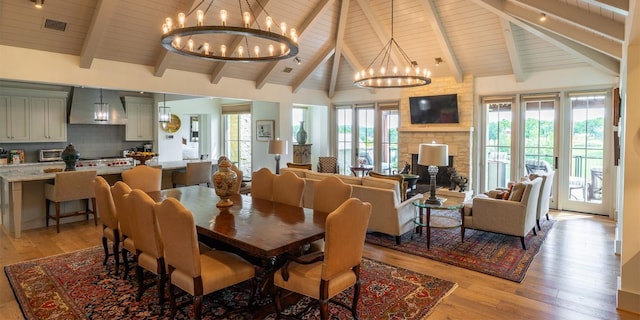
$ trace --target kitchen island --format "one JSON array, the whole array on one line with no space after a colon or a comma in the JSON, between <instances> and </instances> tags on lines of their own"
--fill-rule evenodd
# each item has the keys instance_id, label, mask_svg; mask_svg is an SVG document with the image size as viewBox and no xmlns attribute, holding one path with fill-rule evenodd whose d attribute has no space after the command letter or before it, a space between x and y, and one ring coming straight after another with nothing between
<instances>
[{"instance_id":1,"label":"kitchen island","mask_svg":"<svg viewBox=\"0 0 640 320\"><path fill-rule=\"evenodd\" d=\"M45 169L64 169L64 162L52 162L50 163L33 163L9 165L0 165L0 209L2 226L8 234L13 234L15 238L20 238L22 230L45 227L45 209L44 184L53 182L56 173L45 172ZM162 188L172 188L171 174L175 170L185 168L188 162L200 162L205 160L182 160L184 161L149 162L148 165L161 167L163 171ZM90 167L81 167L77 170L97 170L97 174L104 177L111 184L121 179L120 174L124 171L132 168L132 165L116 166L108 166L99 165ZM81 201L62 203L62 211L75 211L81 208ZM80 220L84 218L79 216L66 219L62 222L64 223Z\"/></svg>"}]
</instances>

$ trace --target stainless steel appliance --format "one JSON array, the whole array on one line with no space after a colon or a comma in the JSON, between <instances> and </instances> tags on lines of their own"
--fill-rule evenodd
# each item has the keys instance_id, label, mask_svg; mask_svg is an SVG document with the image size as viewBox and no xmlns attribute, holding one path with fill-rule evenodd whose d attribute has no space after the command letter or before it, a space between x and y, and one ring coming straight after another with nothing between
<instances>
[{"instance_id":1,"label":"stainless steel appliance","mask_svg":"<svg viewBox=\"0 0 640 320\"><path fill-rule=\"evenodd\" d=\"M149 144L144 144L143 147L143 151L146 152L153 152L153 144L147 143Z\"/></svg>"},{"instance_id":2,"label":"stainless steel appliance","mask_svg":"<svg viewBox=\"0 0 640 320\"><path fill-rule=\"evenodd\" d=\"M39 161L42 162L58 161L62 161L62 153L64 149L43 149L39 151Z\"/></svg>"}]
</instances>

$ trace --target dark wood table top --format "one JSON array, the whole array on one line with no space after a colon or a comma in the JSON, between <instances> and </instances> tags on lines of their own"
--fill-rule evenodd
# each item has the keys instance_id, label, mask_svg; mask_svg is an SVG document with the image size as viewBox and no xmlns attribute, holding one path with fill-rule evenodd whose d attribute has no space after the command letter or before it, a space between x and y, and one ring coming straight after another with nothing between
<instances>
[{"instance_id":1,"label":"dark wood table top","mask_svg":"<svg viewBox=\"0 0 640 320\"><path fill-rule=\"evenodd\" d=\"M161 201L170 197L175 198L193 213L198 233L242 250L255 257L265 259L271 258L289 252L294 252L304 245L324 237L325 220L328 213L321 212L310 209L281 204L253 198L246 195L235 195L231 197L234 205L227 208L219 208L215 206L219 199L214 189L200 186L190 186L163 190L158 192L150 192L149 195L156 201Z\"/></svg>"}]
</instances>

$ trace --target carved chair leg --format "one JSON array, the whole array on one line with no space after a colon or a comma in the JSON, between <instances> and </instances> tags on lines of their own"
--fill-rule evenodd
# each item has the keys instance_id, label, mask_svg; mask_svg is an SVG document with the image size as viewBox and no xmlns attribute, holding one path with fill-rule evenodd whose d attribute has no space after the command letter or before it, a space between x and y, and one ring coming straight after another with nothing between
<instances>
[{"instance_id":1,"label":"carved chair leg","mask_svg":"<svg viewBox=\"0 0 640 320\"><path fill-rule=\"evenodd\" d=\"M537 236L537 232L535 226L534 226L532 230L533 230L534 235Z\"/></svg>"}]
</instances>

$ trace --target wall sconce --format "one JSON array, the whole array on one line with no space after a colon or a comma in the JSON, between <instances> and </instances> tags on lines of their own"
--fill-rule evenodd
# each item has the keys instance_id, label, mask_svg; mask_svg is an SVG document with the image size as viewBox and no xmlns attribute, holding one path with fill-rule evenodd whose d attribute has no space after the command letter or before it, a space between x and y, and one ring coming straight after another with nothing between
<instances>
[{"instance_id":1,"label":"wall sconce","mask_svg":"<svg viewBox=\"0 0 640 320\"><path fill-rule=\"evenodd\" d=\"M34 2L34 6L39 9L41 9L43 6L44 0L31 0L29 1Z\"/></svg>"}]
</instances>

